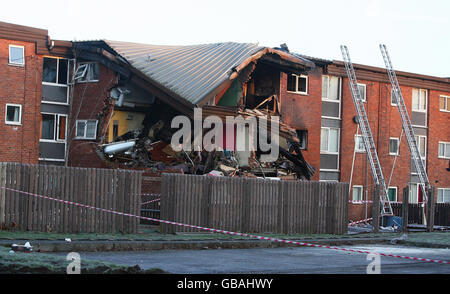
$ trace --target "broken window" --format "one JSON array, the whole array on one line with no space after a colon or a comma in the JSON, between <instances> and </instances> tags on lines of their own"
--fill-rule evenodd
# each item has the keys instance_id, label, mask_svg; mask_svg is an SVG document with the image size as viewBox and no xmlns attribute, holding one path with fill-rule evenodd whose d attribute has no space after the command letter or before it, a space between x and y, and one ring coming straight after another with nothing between
<instances>
[{"instance_id":1,"label":"broken window","mask_svg":"<svg viewBox=\"0 0 450 294\"><path fill-rule=\"evenodd\" d=\"M300 149L305 150L307 149L308 135L308 131L306 130L296 130L299 141Z\"/></svg>"},{"instance_id":2,"label":"broken window","mask_svg":"<svg viewBox=\"0 0 450 294\"><path fill-rule=\"evenodd\" d=\"M22 106L18 104L6 104L6 108L5 123L8 124L20 125L21 123L21 110Z\"/></svg>"},{"instance_id":3,"label":"broken window","mask_svg":"<svg viewBox=\"0 0 450 294\"><path fill-rule=\"evenodd\" d=\"M76 138L79 139L96 139L97 127L97 120L77 120L76 123Z\"/></svg>"},{"instance_id":4,"label":"broken window","mask_svg":"<svg viewBox=\"0 0 450 294\"><path fill-rule=\"evenodd\" d=\"M57 114L41 113L41 139L45 140L58 141L63 141L66 139L67 121L67 115Z\"/></svg>"},{"instance_id":5,"label":"broken window","mask_svg":"<svg viewBox=\"0 0 450 294\"><path fill-rule=\"evenodd\" d=\"M298 76L299 75L290 74L292 75L288 75L287 82L287 91L302 94L307 94L308 78L306 75L302 75Z\"/></svg>"},{"instance_id":6,"label":"broken window","mask_svg":"<svg viewBox=\"0 0 450 294\"><path fill-rule=\"evenodd\" d=\"M58 84L65 85L69 84L69 67L67 59L59 58L54 58L44 57L43 66L43 72L42 81L48 83Z\"/></svg>"},{"instance_id":7,"label":"broken window","mask_svg":"<svg viewBox=\"0 0 450 294\"><path fill-rule=\"evenodd\" d=\"M99 64L95 62L91 62L87 63L80 63L77 69L74 79L78 81L79 82L98 82L99 78Z\"/></svg>"},{"instance_id":8,"label":"broken window","mask_svg":"<svg viewBox=\"0 0 450 294\"><path fill-rule=\"evenodd\" d=\"M24 46L10 45L9 46L9 64L14 65L23 65L25 64L24 51Z\"/></svg>"},{"instance_id":9,"label":"broken window","mask_svg":"<svg viewBox=\"0 0 450 294\"><path fill-rule=\"evenodd\" d=\"M355 135L355 151L358 152L365 152L365 147L362 135Z\"/></svg>"}]
</instances>

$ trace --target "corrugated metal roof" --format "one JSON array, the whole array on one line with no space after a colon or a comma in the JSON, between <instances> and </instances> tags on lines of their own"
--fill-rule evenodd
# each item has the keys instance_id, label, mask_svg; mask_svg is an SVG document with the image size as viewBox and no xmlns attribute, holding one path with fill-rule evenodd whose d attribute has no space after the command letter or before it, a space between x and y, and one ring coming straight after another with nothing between
<instances>
[{"instance_id":1,"label":"corrugated metal roof","mask_svg":"<svg viewBox=\"0 0 450 294\"><path fill-rule=\"evenodd\" d=\"M234 68L259 51L265 48L252 43L236 43L232 42L198 45L176 46L156 45L152 45L115 41L105 40L105 43L125 59L135 68L150 78L193 104L197 104L200 101L209 93L225 81L229 76Z\"/></svg>"}]
</instances>

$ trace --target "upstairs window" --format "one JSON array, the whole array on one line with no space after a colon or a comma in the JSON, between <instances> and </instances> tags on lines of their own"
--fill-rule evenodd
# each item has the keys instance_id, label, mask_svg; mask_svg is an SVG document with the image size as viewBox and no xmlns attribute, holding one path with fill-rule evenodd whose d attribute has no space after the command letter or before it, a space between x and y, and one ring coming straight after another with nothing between
<instances>
[{"instance_id":1,"label":"upstairs window","mask_svg":"<svg viewBox=\"0 0 450 294\"><path fill-rule=\"evenodd\" d=\"M439 107L440 111L449 112L450 112L450 96L447 96L441 95L439 99Z\"/></svg>"},{"instance_id":2,"label":"upstairs window","mask_svg":"<svg viewBox=\"0 0 450 294\"><path fill-rule=\"evenodd\" d=\"M450 159L450 142L439 142L438 145L438 156L439 158Z\"/></svg>"},{"instance_id":3,"label":"upstairs window","mask_svg":"<svg viewBox=\"0 0 450 294\"><path fill-rule=\"evenodd\" d=\"M337 154L339 149L339 129L329 128L322 128L321 131L321 143L320 148L321 152L329 153L333 153Z\"/></svg>"},{"instance_id":4,"label":"upstairs window","mask_svg":"<svg viewBox=\"0 0 450 294\"><path fill-rule=\"evenodd\" d=\"M75 75L74 79L78 82L98 82L99 78L99 64L94 62L91 62L87 63L80 63L75 74Z\"/></svg>"},{"instance_id":5,"label":"upstairs window","mask_svg":"<svg viewBox=\"0 0 450 294\"><path fill-rule=\"evenodd\" d=\"M358 88L359 91L361 96L361 100L364 102L366 102L366 85L364 84L357 84Z\"/></svg>"},{"instance_id":6,"label":"upstairs window","mask_svg":"<svg viewBox=\"0 0 450 294\"><path fill-rule=\"evenodd\" d=\"M322 75L322 99L325 100L334 101L338 102L340 99L340 78L338 77L328 76L324 75L323 77Z\"/></svg>"},{"instance_id":7,"label":"upstairs window","mask_svg":"<svg viewBox=\"0 0 450 294\"><path fill-rule=\"evenodd\" d=\"M398 155L399 151L399 139L397 138L390 138L389 145L389 154L392 155Z\"/></svg>"},{"instance_id":8,"label":"upstairs window","mask_svg":"<svg viewBox=\"0 0 450 294\"><path fill-rule=\"evenodd\" d=\"M415 139L420 155L420 157L423 159L425 159L426 155L426 138L425 136L421 136L417 135L416 134Z\"/></svg>"},{"instance_id":9,"label":"upstairs window","mask_svg":"<svg viewBox=\"0 0 450 294\"><path fill-rule=\"evenodd\" d=\"M304 75L300 75L300 76L292 74L288 75L287 82L287 91L302 94L307 95L308 91L308 76Z\"/></svg>"},{"instance_id":10,"label":"upstairs window","mask_svg":"<svg viewBox=\"0 0 450 294\"><path fill-rule=\"evenodd\" d=\"M24 51L24 46L10 45L9 46L9 64L13 65L17 65L22 66L25 64Z\"/></svg>"},{"instance_id":11,"label":"upstairs window","mask_svg":"<svg viewBox=\"0 0 450 294\"><path fill-rule=\"evenodd\" d=\"M97 120L77 120L76 123L76 138L79 139L96 139L97 129Z\"/></svg>"},{"instance_id":12,"label":"upstairs window","mask_svg":"<svg viewBox=\"0 0 450 294\"><path fill-rule=\"evenodd\" d=\"M300 143L300 149L305 150L307 149L308 137L308 131L306 130L297 130L297 135L299 139Z\"/></svg>"},{"instance_id":13,"label":"upstairs window","mask_svg":"<svg viewBox=\"0 0 450 294\"><path fill-rule=\"evenodd\" d=\"M427 108L427 90L423 89L413 89L412 92L412 110L415 111L422 112L426 112Z\"/></svg>"},{"instance_id":14,"label":"upstairs window","mask_svg":"<svg viewBox=\"0 0 450 294\"><path fill-rule=\"evenodd\" d=\"M365 152L365 148L363 139L362 135L355 135L355 151L358 152Z\"/></svg>"},{"instance_id":15,"label":"upstairs window","mask_svg":"<svg viewBox=\"0 0 450 294\"><path fill-rule=\"evenodd\" d=\"M391 104L392 106L396 106L398 105L397 100L396 96L395 98L395 93L394 89L391 89Z\"/></svg>"},{"instance_id":16,"label":"upstairs window","mask_svg":"<svg viewBox=\"0 0 450 294\"><path fill-rule=\"evenodd\" d=\"M67 127L66 124L67 120L67 116L58 114L42 113L41 118L42 123L41 126L41 139L45 140L54 141L65 141L66 137L66 131Z\"/></svg>"},{"instance_id":17,"label":"upstairs window","mask_svg":"<svg viewBox=\"0 0 450 294\"><path fill-rule=\"evenodd\" d=\"M69 84L69 64L67 59L59 58L54 58L44 57L44 62L42 72L42 81L46 83L65 85Z\"/></svg>"},{"instance_id":18,"label":"upstairs window","mask_svg":"<svg viewBox=\"0 0 450 294\"><path fill-rule=\"evenodd\" d=\"M22 106L17 104L6 104L6 108L5 121L6 124L16 125L20 125L21 123L21 112Z\"/></svg>"}]
</instances>

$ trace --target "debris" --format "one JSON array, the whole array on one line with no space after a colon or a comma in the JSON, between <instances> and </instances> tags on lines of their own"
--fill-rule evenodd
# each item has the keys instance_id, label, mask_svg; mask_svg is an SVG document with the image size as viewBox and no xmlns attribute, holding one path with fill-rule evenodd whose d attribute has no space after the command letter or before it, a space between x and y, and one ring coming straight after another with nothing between
<instances>
[{"instance_id":1,"label":"debris","mask_svg":"<svg viewBox=\"0 0 450 294\"><path fill-rule=\"evenodd\" d=\"M33 251L33 246L31 246L29 242L27 242L23 245L12 244L11 246L11 250L15 252L24 252L28 253Z\"/></svg>"},{"instance_id":2,"label":"debris","mask_svg":"<svg viewBox=\"0 0 450 294\"><path fill-rule=\"evenodd\" d=\"M65 238L65 241L69 243L71 242L71 239L69 238Z\"/></svg>"},{"instance_id":3,"label":"debris","mask_svg":"<svg viewBox=\"0 0 450 294\"><path fill-rule=\"evenodd\" d=\"M206 175L211 176L223 176L225 175L221 172L216 170L214 170L210 172Z\"/></svg>"}]
</instances>

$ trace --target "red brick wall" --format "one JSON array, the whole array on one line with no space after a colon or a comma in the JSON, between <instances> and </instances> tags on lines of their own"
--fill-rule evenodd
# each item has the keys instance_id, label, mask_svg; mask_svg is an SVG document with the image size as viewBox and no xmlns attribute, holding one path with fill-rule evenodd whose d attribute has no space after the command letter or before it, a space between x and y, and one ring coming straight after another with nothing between
<instances>
[{"instance_id":1,"label":"red brick wall","mask_svg":"<svg viewBox=\"0 0 450 294\"><path fill-rule=\"evenodd\" d=\"M99 67L99 82L81 83L76 84L74 91L72 108L70 122L70 127L68 133L71 139L69 150L68 162L69 166L82 167L102 168L107 167L105 163L95 151L100 141L102 134L103 123L107 122L109 115L106 119L101 115L107 106L107 102L109 98L109 90L116 84L117 80L115 72L100 64ZM77 119L81 120L86 119L94 119L98 120L97 140L86 140L74 139L76 130L75 123Z\"/></svg>"},{"instance_id":2,"label":"red brick wall","mask_svg":"<svg viewBox=\"0 0 450 294\"><path fill-rule=\"evenodd\" d=\"M302 151L306 161L316 168L316 172L311 180L319 180L320 158L320 147L321 119L321 98L322 80L321 76L322 72L321 68L317 68L308 73L308 95L304 95L295 93L287 92L287 73L281 73L280 84L281 110L281 120L297 130L308 130L308 141L307 150Z\"/></svg>"},{"instance_id":3,"label":"red brick wall","mask_svg":"<svg viewBox=\"0 0 450 294\"><path fill-rule=\"evenodd\" d=\"M0 144L0 161L20 162L33 164L38 162L40 114L41 104L41 88L42 56L37 56L34 43L0 39L0 133L1 137ZM6 103L18 104L22 104L22 116L21 125L9 125L5 124L5 119ZM25 60L25 66L15 66L9 65L9 44L15 45L24 46Z\"/></svg>"}]
</instances>

